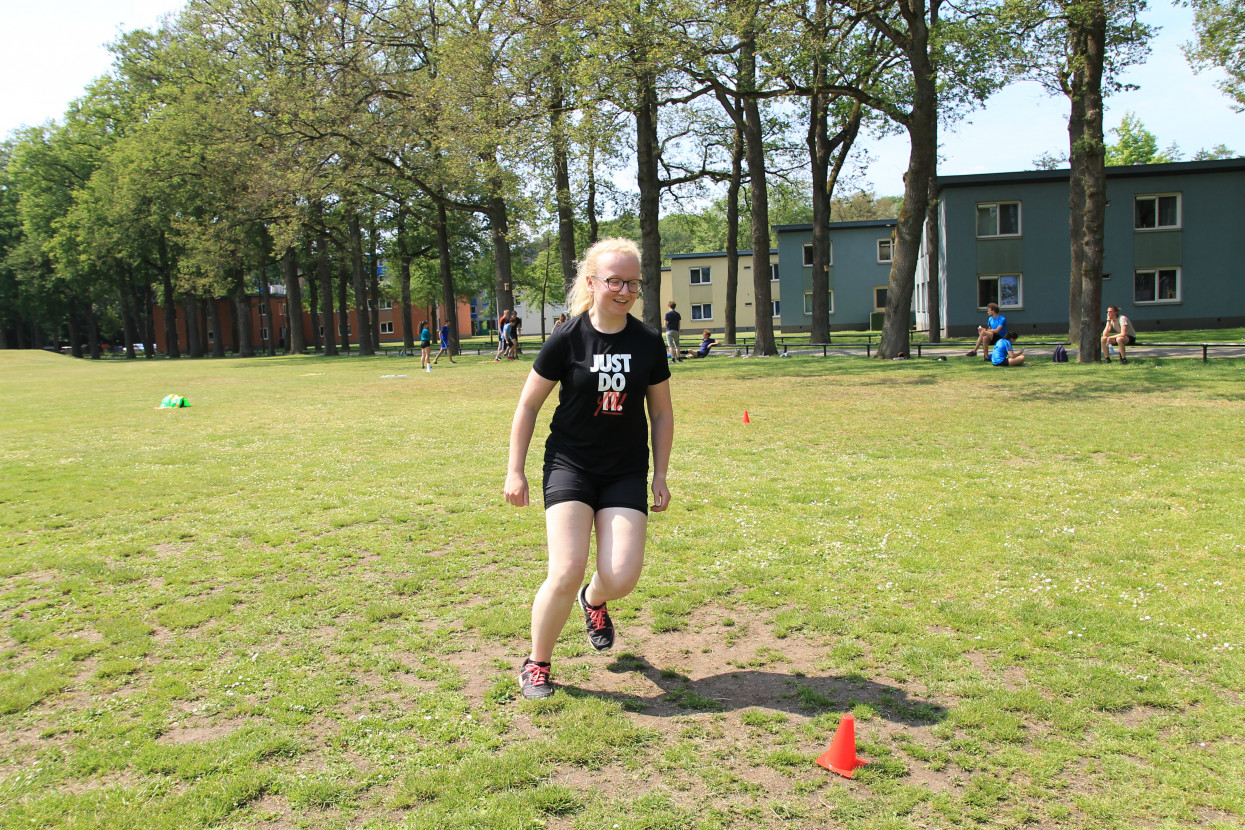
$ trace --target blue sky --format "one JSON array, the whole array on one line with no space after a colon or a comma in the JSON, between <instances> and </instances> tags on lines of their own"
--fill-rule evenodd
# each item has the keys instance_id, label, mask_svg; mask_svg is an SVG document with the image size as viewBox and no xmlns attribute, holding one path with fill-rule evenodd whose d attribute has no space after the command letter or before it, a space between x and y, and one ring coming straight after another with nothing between
<instances>
[{"instance_id":1,"label":"blue sky","mask_svg":"<svg viewBox=\"0 0 1245 830\"><path fill-rule=\"evenodd\" d=\"M59 117L90 80L109 70L110 56L103 45L127 29L155 26L163 15L182 8L176 0L59 0L51 5L28 0L0 0L0 77L5 79L0 91L0 136L26 124L36 124ZM1132 109L1164 148L1175 141L1187 158L1199 149L1222 143L1245 156L1245 114L1234 113L1215 85L1218 73L1193 74L1179 48L1191 36L1191 11L1159 0L1145 18L1162 28L1146 64L1130 70L1124 78L1141 89L1108 99L1107 126L1117 125L1125 112ZM1031 169L1033 160L1046 151L1067 151L1066 100L1049 97L1033 82L1011 86L943 135L940 173L950 175ZM905 138L865 139L871 157L859 182L882 194L900 194L907 155Z\"/></svg>"}]
</instances>

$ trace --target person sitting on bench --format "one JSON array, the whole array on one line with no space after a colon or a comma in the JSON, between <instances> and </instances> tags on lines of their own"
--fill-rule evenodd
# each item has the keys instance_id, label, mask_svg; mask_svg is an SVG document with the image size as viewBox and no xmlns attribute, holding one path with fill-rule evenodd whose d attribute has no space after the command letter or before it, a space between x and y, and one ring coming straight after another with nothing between
<instances>
[{"instance_id":1,"label":"person sitting on bench","mask_svg":"<svg viewBox=\"0 0 1245 830\"><path fill-rule=\"evenodd\" d=\"M1006 335L1006 317L1001 314L997 303L992 302L986 306L989 314L986 326L978 326L979 337L972 350L965 354L969 357L976 357L978 349L982 349L987 360L991 359L991 347Z\"/></svg>"}]
</instances>

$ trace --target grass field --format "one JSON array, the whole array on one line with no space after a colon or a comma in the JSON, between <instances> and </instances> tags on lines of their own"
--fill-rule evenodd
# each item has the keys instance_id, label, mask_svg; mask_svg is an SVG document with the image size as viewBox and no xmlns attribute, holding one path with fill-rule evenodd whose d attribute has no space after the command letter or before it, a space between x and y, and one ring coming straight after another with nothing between
<instances>
[{"instance_id":1,"label":"grass field","mask_svg":"<svg viewBox=\"0 0 1245 830\"><path fill-rule=\"evenodd\" d=\"M611 656L592 653L573 617L554 657L561 692L543 703L517 700L514 671L525 650L528 603L544 572L542 512L501 502L509 419L531 358L501 365L472 355L422 374L414 357L88 362L42 353L0 353L0 828L643 828L1242 827L1245 814L1244 361L1133 360L1128 367L1037 363L1004 372L967 359L879 362L862 358L714 359L678 365L672 385L677 420L669 512L652 518L647 571L635 594L611 607L620 638ZM850 782L815 766L844 712L854 712L864 766ZM169 392L188 396L190 409L155 410Z\"/></svg>"}]
</instances>

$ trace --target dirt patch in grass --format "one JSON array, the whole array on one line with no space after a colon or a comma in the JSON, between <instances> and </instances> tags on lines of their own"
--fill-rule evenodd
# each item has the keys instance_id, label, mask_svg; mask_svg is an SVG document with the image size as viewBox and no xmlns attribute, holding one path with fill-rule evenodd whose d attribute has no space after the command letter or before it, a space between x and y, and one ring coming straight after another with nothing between
<instances>
[{"instance_id":1,"label":"dirt patch in grass","mask_svg":"<svg viewBox=\"0 0 1245 830\"><path fill-rule=\"evenodd\" d=\"M160 557L171 557L179 555L187 550L191 547L190 543L182 542L164 542L156 545L153 549L154 553Z\"/></svg>"},{"instance_id":2,"label":"dirt patch in grass","mask_svg":"<svg viewBox=\"0 0 1245 830\"><path fill-rule=\"evenodd\" d=\"M208 721L191 718L186 721L180 722L173 726L156 740L160 743L176 745L194 743L202 743L220 739L249 723L246 719L230 719L219 721Z\"/></svg>"}]
</instances>

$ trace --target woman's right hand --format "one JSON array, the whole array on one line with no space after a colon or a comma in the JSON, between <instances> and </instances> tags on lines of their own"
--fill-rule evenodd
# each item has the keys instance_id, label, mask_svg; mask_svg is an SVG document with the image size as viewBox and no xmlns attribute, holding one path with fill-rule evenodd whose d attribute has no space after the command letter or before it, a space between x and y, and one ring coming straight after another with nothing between
<instances>
[{"instance_id":1,"label":"woman's right hand","mask_svg":"<svg viewBox=\"0 0 1245 830\"><path fill-rule=\"evenodd\" d=\"M523 507L530 505L528 480L523 472L508 472L503 491L505 500L512 505Z\"/></svg>"}]
</instances>

